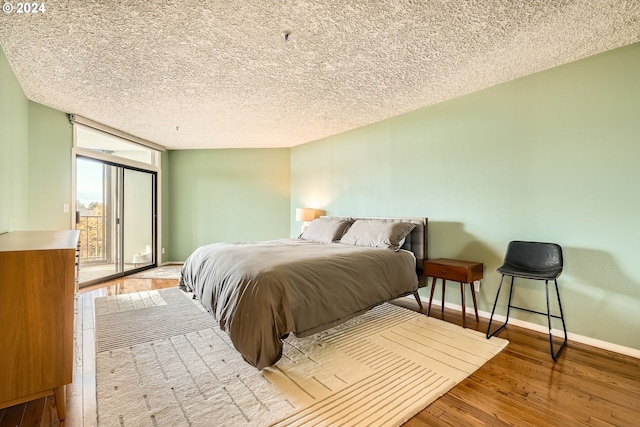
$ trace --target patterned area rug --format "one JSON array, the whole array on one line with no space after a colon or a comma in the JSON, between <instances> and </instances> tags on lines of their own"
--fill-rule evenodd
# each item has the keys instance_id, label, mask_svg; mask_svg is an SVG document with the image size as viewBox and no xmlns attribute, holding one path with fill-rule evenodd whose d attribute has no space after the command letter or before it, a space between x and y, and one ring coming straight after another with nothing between
<instances>
[{"instance_id":1,"label":"patterned area rug","mask_svg":"<svg viewBox=\"0 0 640 427\"><path fill-rule=\"evenodd\" d=\"M222 426L363 425L394 426L402 424L484 364L507 345L507 341L499 338L486 339L484 334L454 325L390 304L384 304L342 325L306 338L289 337L285 342L284 356L276 365L259 371L242 360L225 333L220 331L210 315L180 290L172 289L96 298L97 398L99 424L105 426Z\"/></svg>"}]
</instances>

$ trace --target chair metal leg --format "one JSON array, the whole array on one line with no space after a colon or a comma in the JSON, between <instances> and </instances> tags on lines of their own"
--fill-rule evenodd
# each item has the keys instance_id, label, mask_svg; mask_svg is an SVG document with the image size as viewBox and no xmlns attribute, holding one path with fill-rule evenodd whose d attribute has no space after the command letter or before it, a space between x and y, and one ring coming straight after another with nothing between
<instances>
[{"instance_id":1,"label":"chair metal leg","mask_svg":"<svg viewBox=\"0 0 640 427\"><path fill-rule=\"evenodd\" d=\"M564 330L565 340L566 340L567 333L566 328L563 312L557 282L557 280L554 280L555 283L556 293L557 298L559 307L561 322L562 320L563 332Z\"/></svg>"},{"instance_id":2,"label":"chair metal leg","mask_svg":"<svg viewBox=\"0 0 640 427\"><path fill-rule=\"evenodd\" d=\"M486 338L488 339L495 335L507 326L509 318L512 298L514 282L514 278L515 277L511 276L511 283L507 310L505 322L494 331L490 333L493 318L499 297L504 279L505 275L502 275L498 290L496 296L489 322L486 334Z\"/></svg>"},{"instance_id":3,"label":"chair metal leg","mask_svg":"<svg viewBox=\"0 0 640 427\"><path fill-rule=\"evenodd\" d=\"M494 332L490 333L492 321L500 290L502 279L498 292L487 330L487 339L495 335L504 328L505 328L508 322L510 310L512 308L540 315L546 316L548 321L550 353L553 360L556 361L558 356L567 343L567 334L557 281L556 279L554 281L560 314L559 316L551 314L550 302L548 284L549 280L545 280L546 308L547 308L546 312L533 310L528 308L512 305L512 299L515 276L512 276L511 287L509 296L509 300L505 322L497 329ZM556 318L561 320L564 334L564 339L559 348L554 352L554 347L551 318Z\"/></svg>"},{"instance_id":4,"label":"chair metal leg","mask_svg":"<svg viewBox=\"0 0 640 427\"><path fill-rule=\"evenodd\" d=\"M558 356L562 349L566 346L567 342L567 335L565 323L561 304L557 280L554 280L556 293L560 314L560 316L552 316L550 310L550 305L548 287L548 280L545 280L545 284L547 301L547 313L549 333L550 351L551 356L555 363ZM563 329L564 335L564 339L562 343L556 352L554 352L554 347L552 331L551 317L561 318Z\"/></svg>"}]
</instances>

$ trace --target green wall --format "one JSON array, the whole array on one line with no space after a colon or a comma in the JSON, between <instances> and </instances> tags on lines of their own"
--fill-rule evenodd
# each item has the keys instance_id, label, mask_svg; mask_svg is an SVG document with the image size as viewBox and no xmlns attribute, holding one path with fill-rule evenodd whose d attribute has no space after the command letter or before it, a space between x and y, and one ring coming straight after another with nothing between
<instances>
[{"instance_id":1,"label":"green wall","mask_svg":"<svg viewBox=\"0 0 640 427\"><path fill-rule=\"evenodd\" d=\"M71 228L71 212L64 212L63 206L67 204L71 210L72 194L72 126L66 114L34 102L29 103L29 228L34 230L51 229L61 230Z\"/></svg>"},{"instance_id":2,"label":"green wall","mask_svg":"<svg viewBox=\"0 0 640 427\"><path fill-rule=\"evenodd\" d=\"M161 192L158 208L161 216L159 230L160 231L159 242L161 242L161 248L165 248L165 253L163 254L161 249L158 254L159 263L170 262L169 249L171 246L169 220L170 218L169 207L171 203L171 198L169 194L169 180L170 170L169 151L166 151L161 154L161 171L158 178Z\"/></svg>"},{"instance_id":3,"label":"green wall","mask_svg":"<svg viewBox=\"0 0 640 427\"><path fill-rule=\"evenodd\" d=\"M214 242L229 241L265 240L288 237L289 233L290 209L289 201L290 193L290 149L221 149L217 150L182 150L169 152L169 207L168 211L170 251L167 260L182 261L198 246Z\"/></svg>"},{"instance_id":4,"label":"green wall","mask_svg":"<svg viewBox=\"0 0 640 427\"><path fill-rule=\"evenodd\" d=\"M10 66L2 49L0 47L0 233L27 228L28 220L27 216L28 208L28 135L29 103L20 86Z\"/></svg>"},{"instance_id":5,"label":"green wall","mask_svg":"<svg viewBox=\"0 0 640 427\"><path fill-rule=\"evenodd\" d=\"M485 275L479 296L480 310L490 311L500 277L496 273L509 240L553 241L563 245L566 269L559 280L569 332L640 350L640 279L635 275L640 231L635 221L640 217L640 81L640 44L635 44L507 83L339 135L293 148L291 154L292 210L305 205L326 209L329 214L361 216L424 216L430 219L430 258L449 257L485 262ZM514 297L521 304L531 303L542 309L544 288L527 282ZM524 313L514 314L522 320L542 323L540 318ZM459 304L459 292L448 291L446 301ZM300 225L292 220L290 233L294 236Z\"/></svg>"},{"instance_id":6,"label":"green wall","mask_svg":"<svg viewBox=\"0 0 640 427\"><path fill-rule=\"evenodd\" d=\"M63 204L71 204L71 158L72 136L71 125L66 114L56 110L28 100L24 94L3 52L0 48L0 231L56 229L69 229L71 224L71 214L63 212Z\"/></svg>"}]
</instances>

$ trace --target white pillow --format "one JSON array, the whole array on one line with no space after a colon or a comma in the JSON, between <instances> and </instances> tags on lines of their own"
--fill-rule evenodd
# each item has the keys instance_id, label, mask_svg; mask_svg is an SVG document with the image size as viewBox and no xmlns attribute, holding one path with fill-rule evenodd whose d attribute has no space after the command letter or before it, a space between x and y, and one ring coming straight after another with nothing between
<instances>
[{"instance_id":1,"label":"white pillow","mask_svg":"<svg viewBox=\"0 0 640 427\"><path fill-rule=\"evenodd\" d=\"M398 251L401 246L401 243L416 226L416 224L406 222L377 219L360 219L355 221L340 240L341 243L349 244L358 246L369 247L387 248Z\"/></svg>"}]
</instances>

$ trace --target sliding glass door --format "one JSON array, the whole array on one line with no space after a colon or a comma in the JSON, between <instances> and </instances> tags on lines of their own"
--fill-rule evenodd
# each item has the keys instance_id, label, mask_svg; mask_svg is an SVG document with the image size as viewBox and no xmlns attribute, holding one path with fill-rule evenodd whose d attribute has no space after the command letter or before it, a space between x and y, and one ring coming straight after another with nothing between
<instances>
[{"instance_id":1,"label":"sliding glass door","mask_svg":"<svg viewBox=\"0 0 640 427\"><path fill-rule=\"evenodd\" d=\"M79 279L81 287L113 278L156 265L156 173L124 165L88 157L76 156L76 227L80 232L80 262Z\"/></svg>"},{"instance_id":2,"label":"sliding glass door","mask_svg":"<svg viewBox=\"0 0 640 427\"><path fill-rule=\"evenodd\" d=\"M154 209L155 203L154 199L155 189L155 174L137 170L123 169L122 226L122 253L123 267L125 271L149 266L156 263L155 250L155 226L154 222L155 214Z\"/></svg>"}]
</instances>

